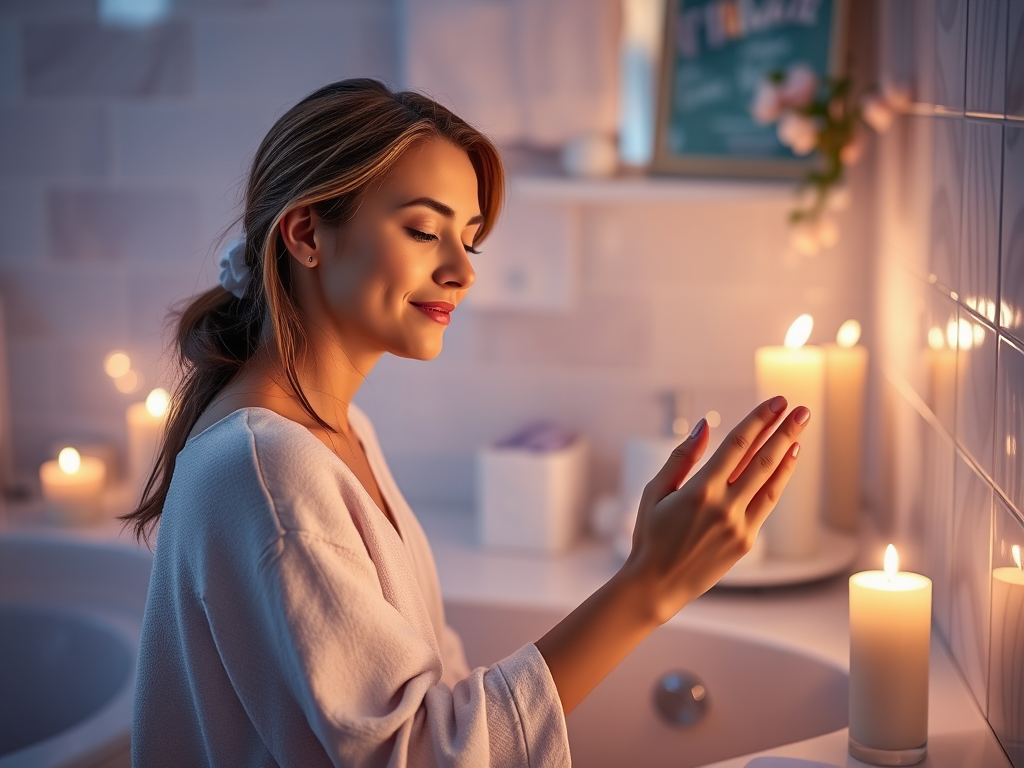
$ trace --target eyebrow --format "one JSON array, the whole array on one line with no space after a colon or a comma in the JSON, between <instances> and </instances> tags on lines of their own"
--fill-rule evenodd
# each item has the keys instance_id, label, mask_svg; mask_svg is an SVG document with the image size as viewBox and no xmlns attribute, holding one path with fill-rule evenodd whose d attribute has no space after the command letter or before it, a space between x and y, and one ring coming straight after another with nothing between
<instances>
[{"instance_id":1,"label":"eyebrow","mask_svg":"<svg viewBox=\"0 0 1024 768\"><path fill-rule=\"evenodd\" d=\"M455 219L455 211L449 206L437 200L427 197L421 197L403 204L398 208L405 208L417 206L423 206L429 208L446 217L451 219ZM470 219L465 226L482 223L484 219L482 215L478 214Z\"/></svg>"}]
</instances>

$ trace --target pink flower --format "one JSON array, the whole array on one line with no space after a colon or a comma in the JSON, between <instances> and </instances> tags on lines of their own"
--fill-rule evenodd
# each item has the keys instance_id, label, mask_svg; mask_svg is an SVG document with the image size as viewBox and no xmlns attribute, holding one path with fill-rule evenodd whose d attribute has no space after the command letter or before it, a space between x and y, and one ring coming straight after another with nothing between
<instances>
[{"instance_id":1,"label":"pink flower","mask_svg":"<svg viewBox=\"0 0 1024 768\"><path fill-rule=\"evenodd\" d=\"M756 123L763 125L770 124L779 119L782 107L778 87L772 82L765 80L759 86L751 107L751 113Z\"/></svg>"},{"instance_id":2,"label":"pink flower","mask_svg":"<svg viewBox=\"0 0 1024 768\"><path fill-rule=\"evenodd\" d=\"M912 103L910 89L905 85L898 84L886 79L883 83L882 92L882 96L886 103L895 111L903 111L908 109Z\"/></svg>"},{"instance_id":3,"label":"pink flower","mask_svg":"<svg viewBox=\"0 0 1024 768\"><path fill-rule=\"evenodd\" d=\"M808 65L800 63L792 66L788 71L784 81L779 89L779 95L783 105L798 108L807 106L813 99L818 87L818 79L815 73Z\"/></svg>"},{"instance_id":4,"label":"pink flower","mask_svg":"<svg viewBox=\"0 0 1024 768\"><path fill-rule=\"evenodd\" d=\"M812 119L794 112L786 112L779 122L777 129L777 135L781 143L791 148L796 155L803 156L810 154L816 148L818 133L816 124Z\"/></svg>"},{"instance_id":5,"label":"pink flower","mask_svg":"<svg viewBox=\"0 0 1024 768\"><path fill-rule=\"evenodd\" d=\"M876 96L867 96L862 103L862 115L864 120L878 133L885 133L891 125L894 117L891 109L884 100Z\"/></svg>"},{"instance_id":6,"label":"pink flower","mask_svg":"<svg viewBox=\"0 0 1024 768\"><path fill-rule=\"evenodd\" d=\"M857 163L863 154L863 141L860 133L855 133L851 141L840 150L840 159L844 166L851 166Z\"/></svg>"}]
</instances>

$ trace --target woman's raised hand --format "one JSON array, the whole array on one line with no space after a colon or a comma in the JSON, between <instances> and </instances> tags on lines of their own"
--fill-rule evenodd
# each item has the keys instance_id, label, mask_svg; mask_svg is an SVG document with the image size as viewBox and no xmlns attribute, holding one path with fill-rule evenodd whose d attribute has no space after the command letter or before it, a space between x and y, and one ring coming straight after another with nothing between
<instances>
[{"instance_id":1,"label":"woman's raised hand","mask_svg":"<svg viewBox=\"0 0 1024 768\"><path fill-rule=\"evenodd\" d=\"M653 620L662 624L689 602L714 585L753 544L760 527L777 502L795 467L799 446L796 440L811 416L807 408L799 405L775 428L788 404L781 395L759 405L730 433L707 463L690 479L683 482L706 450L710 432L703 418L689 438L676 448L660 472L647 484L641 500L633 536L632 552L622 568L647 586Z\"/></svg>"},{"instance_id":2,"label":"woman's raised hand","mask_svg":"<svg viewBox=\"0 0 1024 768\"><path fill-rule=\"evenodd\" d=\"M798 445L796 441L811 415L807 408L799 406L776 427L787 407L786 399L777 397L758 406L728 437L708 462L683 485L684 480L708 447L709 431L704 421L675 451L643 493L633 537L632 551L625 564L609 581L536 642L557 687L564 711L567 715L633 648L686 604L714 585L751 546L761 525L775 505L795 467Z\"/></svg>"}]
</instances>

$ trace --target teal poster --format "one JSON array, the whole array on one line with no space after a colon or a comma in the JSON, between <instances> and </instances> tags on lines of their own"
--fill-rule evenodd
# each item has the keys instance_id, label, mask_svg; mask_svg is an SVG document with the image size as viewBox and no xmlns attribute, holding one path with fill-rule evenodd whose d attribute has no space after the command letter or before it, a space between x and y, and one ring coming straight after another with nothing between
<instances>
[{"instance_id":1,"label":"teal poster","mask_svg":"<svg viewBox=\"0 0 1024 768\"><path fill-rule=\"evenodd\" d=\"M798 63L807 64L822 78L834 72L834 40L841 0L682 0L670 3L666 44L667 61L660 131L663 156L771 160L798 160L789 148L778 142L775 125L758 125L749 112L759 85L769 72Z\"/></svg>"}]
</instances>

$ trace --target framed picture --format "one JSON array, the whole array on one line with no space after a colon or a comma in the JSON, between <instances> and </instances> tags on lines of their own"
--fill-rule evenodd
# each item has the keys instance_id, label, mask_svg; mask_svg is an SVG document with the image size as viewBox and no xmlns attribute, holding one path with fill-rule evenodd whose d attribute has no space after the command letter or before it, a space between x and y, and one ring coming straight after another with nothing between
<instances>
[{"instance_id":1,"label":"framed picture","mask_svg":"<svg viewBox=\"0 0 1024 768\"><path fill-rule=\"evenodd\" d=\"M814 156L799 157L777 139L776 125L760 125L751 117L750 108L760 83L772 70L784 70L797 63L807 64L821 77L840 77L844 64L846 0L667 0L665 29L652 172L712 176L799 178L815 163Z\"/></svg>"}]
</instances>

